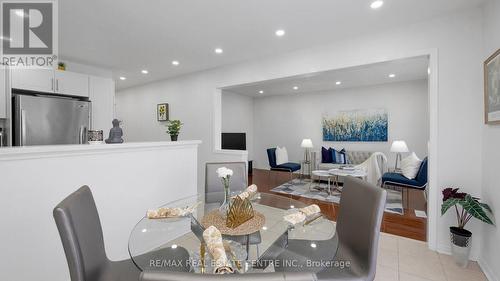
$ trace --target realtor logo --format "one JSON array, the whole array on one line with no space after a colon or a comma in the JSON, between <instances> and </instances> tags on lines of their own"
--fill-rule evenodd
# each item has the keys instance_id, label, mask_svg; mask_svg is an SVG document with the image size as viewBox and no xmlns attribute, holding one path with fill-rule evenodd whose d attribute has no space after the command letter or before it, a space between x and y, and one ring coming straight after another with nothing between
<instances>
[{"instance_id":1,"label":"realtor logo","mask_svg":"<svg viewBox=\"0 0 500 281\"><path fill-rule=\"evenodd\" d=\"M57 45L56 38L56 31L57 23L55 20L56 13L55 2L2 2L2 9L1 13L2 17L2 35L1 33L2 58L1 63L14 67L52 67L55 63L57 57L55 50Z\"/></svg>"}]
</instances>

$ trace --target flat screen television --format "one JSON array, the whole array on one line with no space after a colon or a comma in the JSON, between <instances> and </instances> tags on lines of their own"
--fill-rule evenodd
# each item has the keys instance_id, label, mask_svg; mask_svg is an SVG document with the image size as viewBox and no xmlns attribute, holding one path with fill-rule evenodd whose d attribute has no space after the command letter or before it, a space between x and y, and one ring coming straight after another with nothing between
<instances>
[{"instance_id":1,"label":"flat screen television","mask_svg":"<svg viewBox=\"0 0 500 281\"><path fill-rule=\"evenodd\" d=\"M222 133L222 149L231 150L246 150L246 133Z\"/></svg>"}]
</instances>

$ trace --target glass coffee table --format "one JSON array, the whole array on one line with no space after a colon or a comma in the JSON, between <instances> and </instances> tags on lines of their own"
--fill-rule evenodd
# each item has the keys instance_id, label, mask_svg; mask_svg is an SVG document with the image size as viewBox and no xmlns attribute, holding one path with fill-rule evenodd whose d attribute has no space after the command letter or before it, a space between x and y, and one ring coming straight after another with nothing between
<instances>
[{"instance_id":1,"label":"glass coffee table","mask_svg":"<svg viewBox=\"0 0 500 281\"><path fill-rule=\"evenodd\" d=\"M264 214L265 222L257 233L240 237L234 236L223 236L227 256L236 272L241 273L250 272L254 273L280 271L298 271L297 266L302 271L318 272L321 268L313 266L322 262L334 260L338 246L338 238L335 231L335 223L323 216L319 216L294 226L283 220L284 215L296 212L298 208L306 207L307 204L285 196L262 193L257 193L251 200L254 211ZM198 205L190 216L174 218L158 219L142 218L133 229L130 235L128 248L131 259L141 271L179 271L190 272L194 274L212 274L210 253L204 250L201 242L203 239L202 232L207 227L202 224L205 215L219 208L220 204L223 200L223 192L192 196L168 203L160 207L184 207ZM252 241L253 236L259 236L258 241ZM311 267L304 267L305 262Z\"/></svg>"},{"instance_id":2,"label":"glass coffee table","mask_svg":"<svg viewBox=\"0 0 500 281\"><path fill-rule=\"evenodd\" d=\"M366 171L360 169L354 168L335 168L337 169L332 169L328 170L328 173L334 177L334 179L335 187L336 191L340 192L343 190L342 189L339 185L339 177L344 177L349 176L364 179L366 179L367 173Z\"/></svg>"}]
</instances>

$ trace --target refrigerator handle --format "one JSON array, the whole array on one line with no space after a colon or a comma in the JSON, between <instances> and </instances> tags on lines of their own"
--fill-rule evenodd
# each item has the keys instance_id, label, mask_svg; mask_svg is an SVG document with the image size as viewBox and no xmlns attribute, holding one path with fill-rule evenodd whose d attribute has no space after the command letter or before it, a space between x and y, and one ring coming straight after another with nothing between
<instances>
[{"instance_id":1,"label":"refrigerator handle","mask_svg":"<svg viewBox=\"0 0 500 281\"><path fill-rule=\"evenodd\" d=\"M86 126L82 126L80 127L79 140L79 144L85 144L86 142L87 131L87 127Z\"/></svg>"},{"instance_id":2,"label":"refrigerator handle","mask_svg":"<svg viewBox=\"0 0 500 281\"><path fill-rule=\"evenodd\" d=\"M20 123L21 127L20 134L20 144L21 146L25 146L26 144L26 114L25 110L21 110L21 118Z\"/></svg>"}]
</instances>

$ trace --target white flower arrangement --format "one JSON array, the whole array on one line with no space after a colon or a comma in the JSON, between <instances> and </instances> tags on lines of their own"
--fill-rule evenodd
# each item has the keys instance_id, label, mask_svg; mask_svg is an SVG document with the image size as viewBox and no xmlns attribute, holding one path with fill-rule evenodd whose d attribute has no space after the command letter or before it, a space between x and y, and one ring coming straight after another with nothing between
<instances>
[{"instance_id":1,"label":"white flower arrangement","mask_svg":"<svg viewBox=\"0 0 500 281\"><path fill-rule=\"evenodd\" d=\"M226 179L226 180L230 178L233 174L233 170L229 169L225 167L222 167L218 168L216 172L217 172L219 178Z\"/></svg>"}]
</instances>

